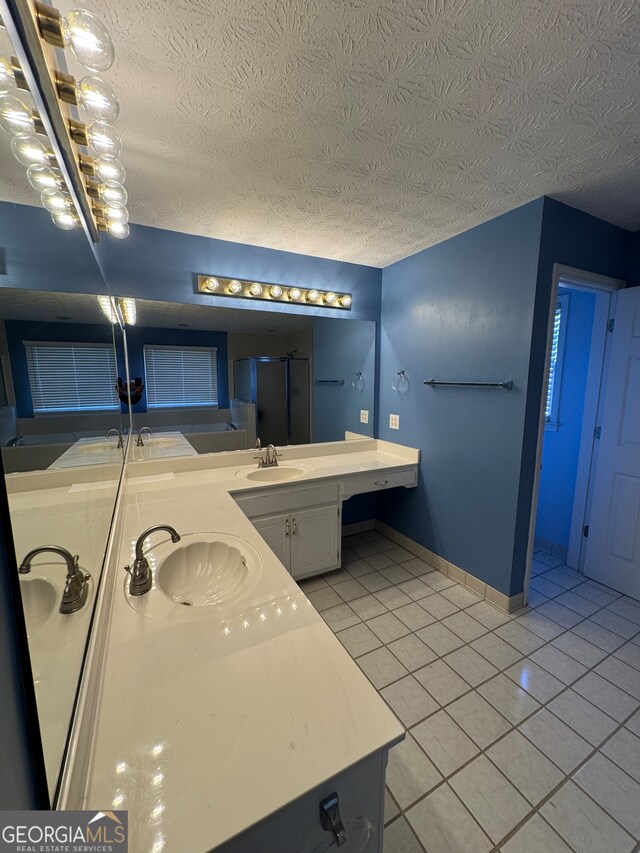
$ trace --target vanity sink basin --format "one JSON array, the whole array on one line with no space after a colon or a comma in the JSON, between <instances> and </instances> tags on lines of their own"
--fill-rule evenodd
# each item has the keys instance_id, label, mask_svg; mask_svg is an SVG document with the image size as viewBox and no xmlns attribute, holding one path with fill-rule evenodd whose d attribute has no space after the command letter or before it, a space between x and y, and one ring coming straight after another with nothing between
<instances>
[{"instance_id":1,"label":"vanity sink basin","mask_svg":"<svg viewBox=\"0 0 640 853\"><path fill-rule=\"evenodd\" d=\"M34 636L40 630L56 607L57 601L57 595L55 587L47 579L35 577L35 578L20 580L20 586L28 636Z\"/></svg>"},{"instance_id":2,"label":"vanity sink basin","mask_svg":"<svg viewBox=\"0 0 640 853\"><path fill-rule=\"evenodd\" d=\"M204 607L221 603L237 597L248 583L250 576L249 566L241 544L238 546L221 541L199 541L193 537L185 536L181 541L186 543L175 549L156 569L156 587L169 598L180 604L195 607Z\"/></svg>"},{"instance_id":3,"label":"vanity sink basin","mask_svg":"<svg viewBox=\"0 0 640 853\"><path fill-rule=\"evenodd\" d=\"M158 448L165 448L175 446L179 443L177 439L171 438L147 438L144 443L148 446Z\"/></svg>"},{"instance_id":4,"label":"vanity sink basin","mask_svg":"<svg viewBox=\"0 0 640 853\"><path fill-rule=\"evenodd\" d=\"M244 471L244 476L248 479L260 482L281 482L298 479L306 474L311 470L307 467L289 466L279 465L271 467L253 469L248 472Z\"/></svg>"}]
</instances>

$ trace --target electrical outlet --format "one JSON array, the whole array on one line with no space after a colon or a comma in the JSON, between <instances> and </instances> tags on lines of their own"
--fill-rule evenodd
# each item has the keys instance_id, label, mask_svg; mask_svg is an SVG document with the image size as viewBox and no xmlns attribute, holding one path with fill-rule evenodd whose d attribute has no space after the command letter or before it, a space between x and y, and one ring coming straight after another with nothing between
<instances>
[{"instance_id":1,"label":"electrical outlet","mask_svg":"<svg viewBox=\"0 0 640 853\"><path fill-rule=\"evenodd\" d=\"M390 414L389 419L389 428L399 430L399 415L395 414Z\"/></svg>"},{"instance_id":2,"label":"electrical outlet","mask_svg":"<svg viewBox=\"0 0 640 853\"><path fill-rule=\"evenodd\" d=\"M360 422L364 424L368 424L369 420L369 411L367 410L360 410Z\"/></svg>"}]
</instances>

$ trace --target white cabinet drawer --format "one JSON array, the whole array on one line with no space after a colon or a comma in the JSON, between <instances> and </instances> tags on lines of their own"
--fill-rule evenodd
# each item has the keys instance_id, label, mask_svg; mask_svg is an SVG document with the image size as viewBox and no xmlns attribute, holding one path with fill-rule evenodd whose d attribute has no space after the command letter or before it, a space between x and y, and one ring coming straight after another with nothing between
<instances>
[{"instance_id":1,"label":"white cabinet drawer","mask_svg":"<svg viewBox=\"0 0 640 853\"><path fill-rule=\"evenodd\" d=\"M234 499L243 512L250 518L292 511L304 507L309 507L337 503L339 499L339 483L333 482L321 485L293 487L289 485L283 488L269 488L268 491L263 490L259 493L241 494L234 495Z\"/></svg>"},{"instance_id":2,"label":"white cabinet drawer","mask_svg":"<svg viewBox=\"0 0 640 853\"><path fill-rule=\"evenodd\" d=\"M383 490L402 486L407 487L417 486L417 470L413 470L394 472L381 472L377 474L366 474L350 475L345 477L343 496L345 499L353 495Z\"/></svg>"}]
</instances>

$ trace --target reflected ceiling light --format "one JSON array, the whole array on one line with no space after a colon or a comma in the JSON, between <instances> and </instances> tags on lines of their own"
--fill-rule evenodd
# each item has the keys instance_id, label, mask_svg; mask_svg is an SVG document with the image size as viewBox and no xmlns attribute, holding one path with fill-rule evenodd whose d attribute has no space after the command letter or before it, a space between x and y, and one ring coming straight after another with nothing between
<instances>
[{"instance_id":1,"label":"reflected ceiling light","mask_svg":"<svg viewBox=\"0 0 640 853\"><path fill-rule=\"evenodd\" d=\"M2 95L0 98L0 126L14 137L26 137L34 134L36 129L33 115L31 110L20 100L10 95Z\"/></svg>"},{"instance_id":2,"label":"reflected ceiling light","mask_svg":"<svg viewBox=\"0 0 640 853\"><path fill-rule=\"evenodd\" d=\"M106 229L109 234L118 239L123 239L129 236L130 231L129 224L126 222L111 221L107 223Z\"/></svg>"},{"instance_id":3,"label":"reflected ceiling light","mask_svg":"<svg viewBox=\"0 0 640 853\"><path fill-rule=\"evenodd\" d=\"M113 298L105 295L102 295L97 297L98 302L101 309L111 324L116 324L118 321L118 317L117 312Z\"/></svg>"},{"instance_id":4,"label":"reflected ceiling light","mask_svg":"<svg viewBox=\"0 0 640 853\"><path fill-rule=\"evenodd\" d=\"M71 204L70 199L57 189L46 189L41 193L41 198L43 206L52 213L62 213L67 212L71 213Z\"/></svg>"},{"instance_id":5,"label":"reflected ceiling light","mask_svg":"<svg viewBox=\"0 0 640 853\"><path fill-rule=\"evenodd\" d=\"M63 212L61 213L56 213L52 214L52 219L55 225L62 230L71 230L75 228L79 225L79 221L71 212Z\"/></svg>"},{"instance_id":6,"label":"reflected ceiling light","mask_svg":"<svg viewBox=\"0 0 640 853\"><path fill-rule=\"evenodd\" d=\"M105 217L105 212L92 204L92 197L101 200L104 208L125 207L128 195L123 185L127 173L119 159L123 143L112 124L118 117L120 108L117 96L109 83L95 74L109 69L114 61L114 46L107 29L100 19L86 10L76 9L63 17L59 10L42 1L23 5L29 14L18 9L9 12L21 39L16 51L36 68L45 65L57 94L57 101L43 85L33 94L37 103L43 102L46 113L42 116L18 98L8 94L13 88L29 90L28 82L17 58L0 56L0 127L12 135L11 146L15 158L29 170L27 176L31 185L42 194L45 189L57 190L72 197L78 207L64 211L60 195L40 195L44 205L56 214L55 223L62 228L70 228L82 223L92 240L97 243L100 229L121 239L129 233L128 212ZM40 39L57 48L70 48L80 63L95 73L78 80L50 65L55 52L43 49ZM88 124L70 117L70 111L59 102L81 108L87 114ZM33 135L51 135L51 150ZM77 153L73 144L89 149L90 155ZM81 173L95 179L95 183L83 184ZM57 164L54 155L59 158L59 171L50 169Z\"/></svg>"},{"instance_id":7,"label":"reflected ceiling light","mask_svg":"<svg viewBox=\"0 0 640 853\"><path fill-rule=\"evenodd\" d=\"M0 95L5 95L15 86L15 74L11 62L4 56L0 58Z\"/></svg>"},{"instance_id":8,"label":"reflected ceiling light","mask_svg":"<svg viewBox=\"0 0 640 853\"><path fill-rule=\"evenodd\" d=\"M107 220L111 222L116 222L125 223L129 221L129 214L127 208L123 207L108 205L102 208L102 212Z\"/></svg>"},{"instance_id":9,"label":"reflected ceiling light","mask_svg":"<svg viewBox=\"0 0 640 853\"><path fill-rule=\"evenodd\" d=\"M317 308L331 309L350 310L352 305L352 295L338 292L313 289L306 291L296 286L292 287L255 281L246 281L235 278L216 277L199 275L197 279L197 292L226 297L277 302L289 305L293 302L302 305L306 303L313 305ZM102 216L107 216L107 208L103 208Z\"/></svg>"},{"instance_id":10,"label":"reflected ceiling light","mask_svg":"<svg viewBox=\"0 0 640 853\"><path fill-rule=\"evenodd\" d=\"M136 306L135 299L127 297L120 297L118 300L118 304L125 323L126 324L131 326L136 324Z\"/></svg>"},{"instance_id":11,"label":"reflected ceiling light","mask_svg":"<svg viewBox=\"0 0 640 853\"><path fill-rule=\"evenodd\" d=\"M27 167L31 165L47 165L53 157L43 143L34 136L28 136L26 137L14 137L11 141L11 146L14 156L18 162Z\"/></svg>"},{"instance_id":12,"label":"reflected ceiling light","mask_svg":"<svg viewBox=\"0 0 640 853\"><path fill-rule=\"evenodd\" d=\"M31 186L38 191L42 191L46 189L55 189L61 186L60 175L48 166L34 164L28 167L27 172L27 179Z\"/></svg>"},{"instance_id":13,"label":"reflected ceiling light","mask_svg":"<svg viewBox=\"0 0 640 853\"><path fill-rule=\"evenodd\" d=\"M61 13L56 9L43 3L35 3L39 32L44 41L57 47L69 47L83 66L95 72L108 70L113 63L115 56L114 46L108 31L102 21L90 12L80 9L72 11L63 19Z\"/></svg>"}]
</instances>

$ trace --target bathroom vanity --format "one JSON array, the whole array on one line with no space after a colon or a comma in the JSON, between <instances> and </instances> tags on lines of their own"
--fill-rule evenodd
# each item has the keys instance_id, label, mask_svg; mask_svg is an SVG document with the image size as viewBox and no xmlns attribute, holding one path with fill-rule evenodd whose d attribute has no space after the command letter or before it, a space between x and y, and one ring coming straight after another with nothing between
<instances>
[{"instance_id":1,"label":"bathroom vanity","mask_svg":"<svg viewBox=\"0 0 640 853\"><path fill-rule=\"evenodd\" d=\"M388 749L404 737L404 730L294 581L339 566L342 502L353 494L417 484L418 451L367 438L349 441L281 448L278 467L259 469L251 451L129 462L107 571L72 738L72 761L63 779L61 807L128 809L132 850L243 853L318 852L336 845L339 835L349 853L382 851L384 780ZM145 529L158 524L172 525L183 538L175 545L165 531L155 532L143 545L154 579L149 593L132 597L124 565L132 563L132 545ZM218 548L216 560L224 568L207 578L202 549Z\"/></svg>"}]
</instances>

